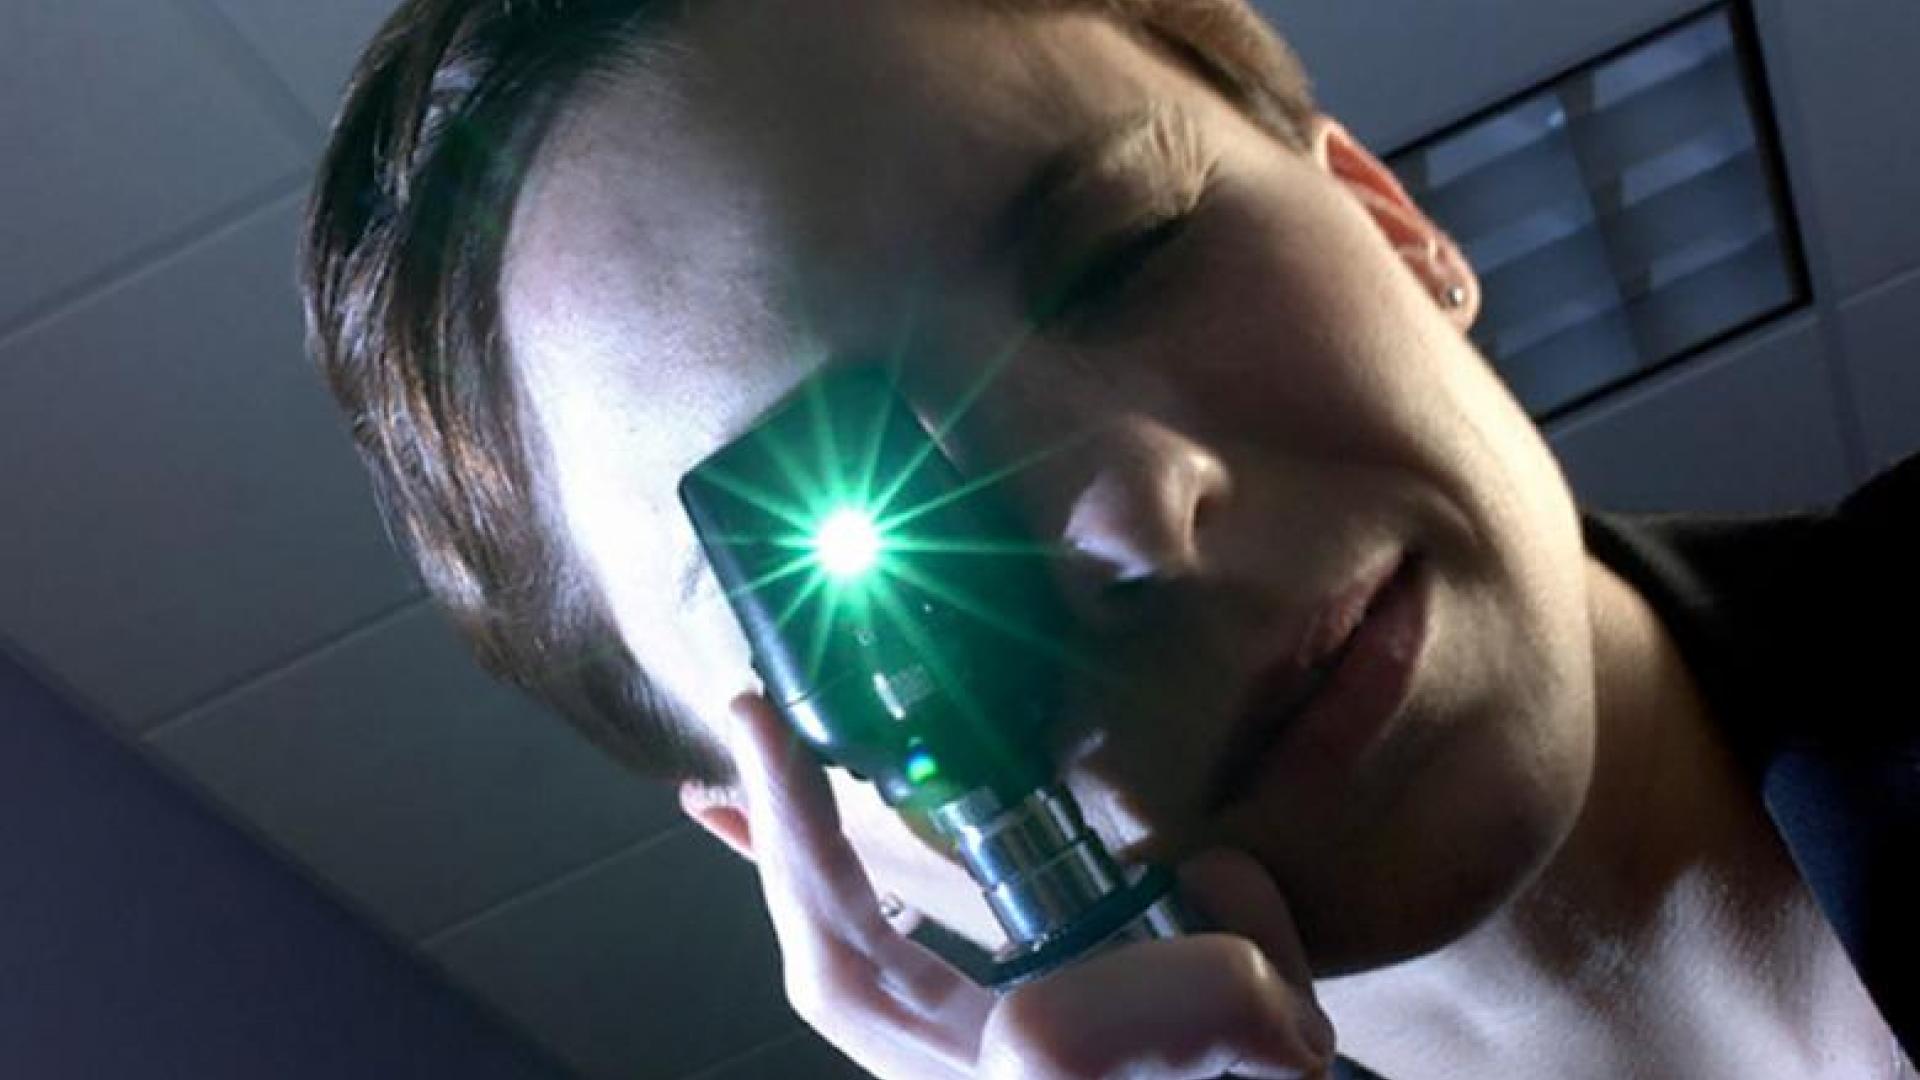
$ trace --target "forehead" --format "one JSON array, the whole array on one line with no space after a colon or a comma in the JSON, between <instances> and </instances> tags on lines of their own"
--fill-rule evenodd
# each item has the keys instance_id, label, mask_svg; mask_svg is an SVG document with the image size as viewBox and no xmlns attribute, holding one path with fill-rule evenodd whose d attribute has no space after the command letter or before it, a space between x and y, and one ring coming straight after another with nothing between
<instances>
[{"instance_id":1,"label":"forehead","mask_svg":"<svg viewBox=\"0 0 1920 1080\"><path fill-rule=\"evenodd\" d=\"M995 205L1017 188L1034 159L1108 116L1135 108L1157 70L1147 54L1114 23L1082 10L1063 11L1036 4L1021 10L993 10L969 0L848 0L826 18L817 3L774 4L765 18L727 18L728 8L714 8L705 44L720 74L715 130L738 133L733 147L771 183L789 252L808 281L871 272L954 268L968 264Z\"/></svg>"},{"instance_id":2,"label":"forehead","mask_svg":"<svg viewBox=\"0 0 1920 1080\"><path fill-rule=\"evenodd\" d=\"M978 268L996 215L1046 154L1188 81L1105 18L1084 11L994 10L969 0L838 0L834 3L718 1L694 6L669 47L651 51L634 73L598 83L577 102L543 151L516 209L503 290L516 353L534 357L561 341L570 357L632 351L644 342L665 389L678 380L737 375L735 358L854 346L864 334L883 334L933 278Z\"/></svg>"}]
</instances>

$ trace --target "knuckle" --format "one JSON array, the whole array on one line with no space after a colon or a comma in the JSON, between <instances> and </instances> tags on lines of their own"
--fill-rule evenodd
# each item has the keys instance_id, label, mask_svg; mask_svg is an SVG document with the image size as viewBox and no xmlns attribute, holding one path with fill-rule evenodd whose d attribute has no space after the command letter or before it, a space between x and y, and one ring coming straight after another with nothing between
<instances>
[{"instance_id":1,"label":"knuckle","mask_svg":"<svg viewBox=\"0 0 1920 1080\"><path fill-rule=\"evenodd\" d=\"M1218 939L1219 963L1224 976L1219 1004L1223 1020L1230 1029L1238 1032L1268 1035L1290 1031L1292 1023L1290 1005L1294 994L1262 951L1251 942L1239 938L1222 937Z\"/></svg>"}]
</instances>

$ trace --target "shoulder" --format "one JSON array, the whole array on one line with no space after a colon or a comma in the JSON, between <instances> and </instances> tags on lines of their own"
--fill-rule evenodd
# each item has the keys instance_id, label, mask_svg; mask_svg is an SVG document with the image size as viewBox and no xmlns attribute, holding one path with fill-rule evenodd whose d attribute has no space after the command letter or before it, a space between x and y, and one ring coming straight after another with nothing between
<instances>
[{"instance_id":1,"label":"shoulder","mask_svg":"<svg viewBox=\"0 0 1920 1080\"><path fill-rule=\"evenodd\" d=\"M1842 696L1853 709L1906 717L1905 734L1920 740L1920 711L1912 703L1920 672L1914 665L1920 657L1920 454L1884 470L1840 503L1827 522L1815 554L1820 562L1808 571L1825 586L1821 612L1831 621L1826 635L1837 674L1855 673L1857 683Z\"/></svg>"},{"instance_id":2,"label":"shoulder","mask_svg":"<svg viewBox=\"0 0 1920 1080\"><path fill-rule=\"evenodd\" d=\"M1825 526L1819 577L1831 587L1815 649L1825 690L1812 699L1820 707L1793 726L1762 781L1765 801L1805 878L1879 1008L1911 1054L1920 1048L1920 978L1910 960L1920 953L1920 925L1910 915L1920 908L1920 879L1907 872L1920 843L1920 673L1920 468L1919 454L1885 470L1840 503Z\"/></svg>"},{"instance_id":3,"label":"shoulder","mask_svg":"<svg viewBox=\"0 0 1920 1080\"><path fill-rule=\"evenodd\" d=\"M1920 552L1920 454L1915 454L1882 471L1844 500L1834 514L1838 545L1866 557L1882 571L1906 570L1909 585L1912 581L1912 567Z\"/></svg>"},{"instance_id":4,"label":"shoulder","mask_svg":"<svg viewBox=\"0 0 1920 1080\"><path fill-rule=\"evenodd\" d=\"M1741 742L1886 740L1920 736L1920 709L1888 707L1920 689L1920 456L1916 454L1881 472L1830 508L1783 515L1620 514L1589 510L1582 514L1589 551L1639 590L1659 613L1715 707Z\"/></svg>"}]
</instances>

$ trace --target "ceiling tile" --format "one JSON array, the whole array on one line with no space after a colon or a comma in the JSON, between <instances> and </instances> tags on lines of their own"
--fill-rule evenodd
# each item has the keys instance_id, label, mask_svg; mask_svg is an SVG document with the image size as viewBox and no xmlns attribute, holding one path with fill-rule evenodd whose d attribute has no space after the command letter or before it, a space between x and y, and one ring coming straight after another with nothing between
<instances>
[{"instance_id":1,"label":"ceiling tile","mask_svg":"<svg viewBox=\"0 0 1920 1080\"><path fill-rule=\"evenodd\" d=\"M1601 5L1581 0L1447 0L1368 0L1360 17L1354 5L1313 0L1254 0L1254 5L1276 25L1303 58L1321 104L1376 150L1391 150L1525 90L1700 6L1697 0L1619 0Z\"/></svg>"},{"instance_id":2,"label":"ceiling tile","mask_svg":"<svg viewBox=\"0 0 1920 1080\"><path fill-rule=\"evenodd\" d=\"M575 1067L596 1080L671 1078L735 1057L743 1050L789 1034L797 1021L786 1005L772 933L749 866L712 839L689 826L674 832L655 847L633 853L428 946L457 981L513 1018Z\"/></svg>"},{"instance_id":3,"label":"ceiling tile","mask_svg":"<svg viewBox=\"0 0 1920 1080\"><path fill-rule=\"evenodd\" d=\"M714 1068L702 1071L686 1080L864 1080L870 1076L811 1030L802 1028L790 1036Z\"/></svg>"},{"instance_id":4,"label":"ceiling tile","mask_svg":"<svg viewBox=\"0 0 1920 1080\"><path fill-rule=\"evenodd\" d=\"M419 592L387 543L339 416L305 358L291 271L297 205L289 199L80 308L0 345L0 498L9 526L0 530L0 629L123 726L138 730L242 679L283 663Z\"/></svg>"},{"instance_id":5,"label":"ceiling tile","mask_svg":"<svg viewBox=\"0 0 1920 1080\"><path fill-rule=\"evenodd\" d=\"M1909 0L1852 0L1840 6L1796 0L1760 0L1755 7L1782 102L1783 140L1795 179L1805 183L1798 196L1808 207L1809 247L1816 256L1824 252L1829 286L1842 298L1920 264L1920 213L1914 213L1914 192L1920 189L1920 127L1912 117L1915 57L1920 54L1920 4Z\"/></svg>"},{"instance_id":6,"label":"ceiling tile","mask_svg":"<svg viewBox=\"0 0 1920 1080\"><path fill-rule=\"evenodd\" d=\"M1920 309L1920 272L1916 272L1863 296L1839 310L1839 318L1853 390L1864 431L1869 469L1878 470L1910 454L1920 453L1920 320L1914 316Z\"/></svg>"},{"instance_id":7,"label":"ceiling tile","mask_svg":"<svg viewBox=\"0 0 1920 1080\"><path fill-rule=\"evenodd\" d=\"M205 786L232 811L361 904L403 939L417 940L681 821L666 786L641 780L577 736L560 718L482 673L438 612L423 604L153 734L149 745Z\"/></svg>"},{"instance_id":8,"label":"ceiling tile","mask_svg":"<svg viewBox=\"0 0 1920 1080\"><path fill-rule=\"evenodd\" d=\"M0 985L0 1074L20 1080L438 1080L567 1080L557 1061L447 987L443 978L361 924L245 836L213 819L206 807L89 721L0 651L0 877L0 953L8 973Z\"/></svg>"},{"instance_id":9,"label":"ceiling tile","mask_svg":"<svg viewBox=\"0 0 1920 1080\"><path fill-rule=\"evenodd\" d=\"M0 4L0 42L8 42L6 63L0 65L0 207L0 328L12 327L64 300L143 251L175 242L275 184L289 182L309 155L294 136L277 125L211 45L168 4L142 0L72 0L60 3Z\"/></svg>"},{"instance_id":10,"label":"ceiling tile","mask_svg":"<svg viewBox=\"0 0 1920 1080\"><path fill-rule=\"evenodd\" d=\"M1768 334L1741 343L1713 357L1690 362L1551 427L1551 440L1582 504L1615 511L1696 511L1718 513L1777 513L1826 505L1848 490L1848 473L1817 320L1803 316Z\"/></svg>"},{"instance_id":11,"label":"ceiling tile","mask_svg":"<svg viewBox=\"0 0 1920 1080\"><path fill-rule=\"evenodd\" d=\"M309 0L203 0L218 8L242 36L290 86L314 117L324 121L333 115L344 83L361 51L385 18L397 5L396 0L328 0L322 4Z\"/></svg>"}]
</instances>

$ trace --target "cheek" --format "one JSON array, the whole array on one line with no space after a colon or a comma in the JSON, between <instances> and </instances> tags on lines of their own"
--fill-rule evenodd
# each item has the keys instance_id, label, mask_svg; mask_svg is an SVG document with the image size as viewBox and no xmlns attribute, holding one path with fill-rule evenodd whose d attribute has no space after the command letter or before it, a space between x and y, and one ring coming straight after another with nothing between
<instances>
[{"instance_id":1,"label":"cheek","mask_svg":"<svg viewBox=\"0 0 1920 1080\"><path fill-rule=\"evenodd\" d=\"M1407 464L1423 456L1421 444L1432 440L1437 415L1449 412L1458 393L1448 369L1463 344L1364 217L1336 192L1291 177L1256 178L1307 189L1313 194L1280 200L1247 189L1223 193L1224 206L1199 236L1185 282L1167 311L1178 336L1180 397L1189 398L1195 422L1282 443L1293 453L1356 464Z\"/></svg>"}]
</instances>

